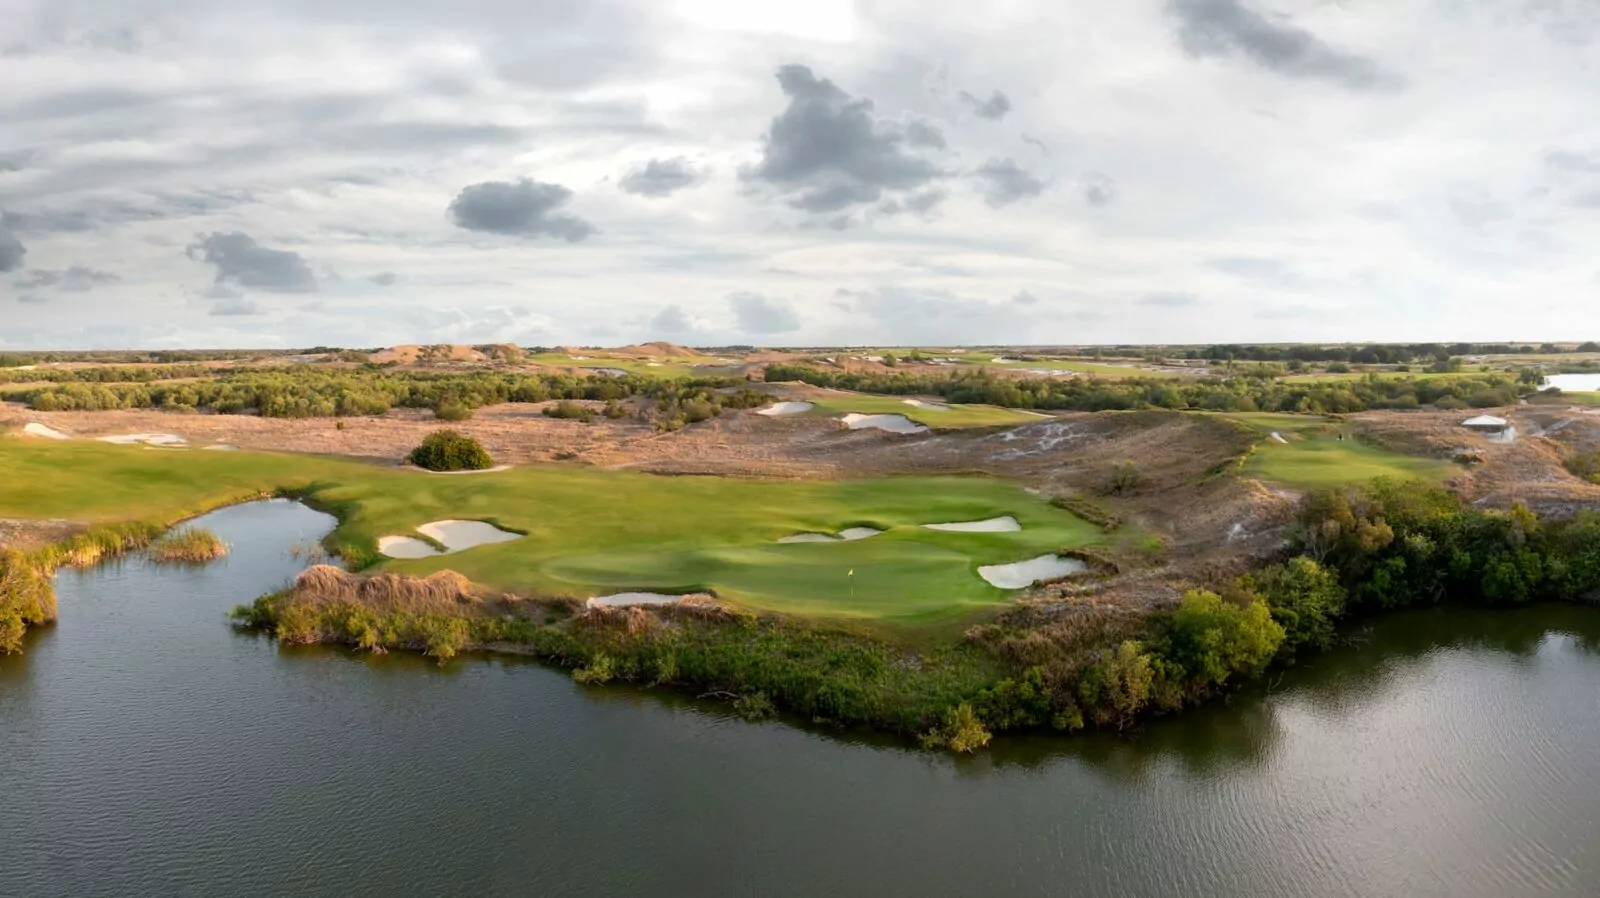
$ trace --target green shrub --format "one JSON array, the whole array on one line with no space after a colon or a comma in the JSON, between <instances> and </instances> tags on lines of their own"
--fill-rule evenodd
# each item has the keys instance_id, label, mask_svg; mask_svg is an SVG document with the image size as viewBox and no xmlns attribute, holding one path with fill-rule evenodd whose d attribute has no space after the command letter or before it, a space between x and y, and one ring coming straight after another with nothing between
<instances>
[{"instance_id":1,"label":"green shrub","mask_svg":"<svg viewBox=\"0 0 1600 898\"><path fill-rule=\"evenodd\" d=\"M733 703L733 710L746 720L754 721L762 719L775 715L777 710L771 699L763 692L758 691L738 697Z\"/></svg>"},{"instance_id":2,"label":"green shrub","mask_svg":"<svg viewBox=\"0 0 1600 898\"><path fill-rule=\"evenodd\" d=\"M416 466L434 471L484 470L494 466L493 460L477 440L453 430L439 430L429 435L407 456L407 461Z\"/></svg>"},{"instance_id":3,"label":"green shrub","mask_svg":"<svg viewBox=\"0 0 1600 898\"><path fill-rule=\"evenodd\" d=\"M616 674L614 659L609 655L602 652L591 657L587 666L575 669L572 675L574 680L583 684L605 684L614 678Z\"/></svg>"},{"instance_id":4,"label":"green shrub","mask_svg":"<svg viewBox=\"0 0 1600 898\"><path fill-rule=\"evenodd\" d=\"M454 422L468 420L473 416L473 410L459 401L446 401L441 403L435 408L434 413L437 420Z\"/></svg>"},{"instance_id":5,"label":"green shrub","mask_svg":"<svg viewBox=\"0 0 1600 898\"><path fill-rule=\"evenodd\" d=\"M568 400L563 400L543 409L542 414L548 417L559 419L577 420L585 422L592 420L594 414L588 408L576 402Z\"/></svg>"}]
</instances>

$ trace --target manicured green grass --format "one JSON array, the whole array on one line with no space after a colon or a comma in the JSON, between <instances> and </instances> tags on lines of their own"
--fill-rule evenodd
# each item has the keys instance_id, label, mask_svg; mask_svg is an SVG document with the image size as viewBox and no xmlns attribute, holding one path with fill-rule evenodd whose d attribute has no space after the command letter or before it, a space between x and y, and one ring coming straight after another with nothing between
<instances>
[{"instance_id":1,"label":"manicured green grass","mask_svg":"<svg viewBox=\"0 0 1600 898\"><path fill-rule=\"evenodd\" d=\"M524 362L533 365L558 367L595 368L611 368L625 371L632 374L663 378L681 378L697 374L693 366L697 364L714 364L709 358L665 357L658 360L621 359L598 357L586 357L578 360L566 354L548 353L528 356Z\"/></svg>"},{"instance_id":2,"label":"manicured green grass","mask_svg":"<svg viewBox=\"0 0 1600 898\"><path fill-rule=\"evenodd\" d=\"M1450 462L1405 455L1364 443L1348 435L1341 441L1329 434L1308 437L1294 436L1287 445L1264 440L1244 466L1244 474L1302 489L1309 489L1366 483L1377 477L1408 478L1442 481L1458 470Z\"/></svg>"},{"instance_id":3,"label":"manicured green grass","mask_svg":"<svg viewBox=\"0 0 1600 898\"><path fill-rule=\"evenodd\" d=\"M1424 380L1453 379L1484 376L1484 372L1477 370L1465 370L1457 372L1442 372L1438 373L1422 371L1401 372L1393 371L1327 373L1317 373L1293 375L1282 378L1284 383L1313 383L1337 381L1360 381L1374 375L1381 380Z\"/></svg>"},{"instance_id":4,"label":"manicured green grass","mask_svg":"<svg viewBox=\"0 0 1600 898\"><path fill-rule=\"evenodd\" d=\"M951 404L948 409L921 408L910 404L904 398L864 394L840 394L840 395L808 399L817 407L808 414L834 416L848 413L901 415L935 429L1016 425L1041 421L1041 415L1018 410L978 404ZM932 400L926 400L931 404L947 404Z\"/></svg>"},{"instance_id":5,"label":"manicured green grass","mask_svg":"<svg viewBox=\"0 0 1600 898\"><path fill-rule=\"evenodd\" d=\"M1564 401L1576 405L1581 405L1600 406L1600 392L1586 392L1564 391L1560 398Z\"/></svg>"},{"instance_id":6,"label":"manicured green grass","mask_svg":"<svg viewBox=\"0 0 1600 898\"><path fill-rule=\"evenodd\" d=\"M1304 430L1331 426L1333 422L1323 416L1286 413L1230 413L1192 412L1196 414L1213 416L1241 423L1263 434L1278 432L1282 434L1296 433Z\"/></svg>"},{"instance_id":7,"label":"manicured green grass","mask_svg":"<svg viewBox=\"0 0 1600 898\"><path fill-rule=\"evenodd\" d=\"M824 617L911 623L946 622L976 608L1007 602L1012 594L990 586L975 573L978 565L1016 561L1104 540L1098 528L1006 482L978 477L930 477L804 482L664 476L553 465L474 475L440 476L329 458L244 452L163 451L77 442L48 444L15 438L0 440L0 468L8 488L0 491L0 517L65 518L80 520L174 520L218 504L280 487L309 490L316 502L340 509L345 519L334 538L370 553L381 535L405 535L422 523L448 518L488 520L527 538L425 559L383 562L382 568L416 574L451 568L486 586L528 594L588 596L637 589L679 592L704 588L748 607ZM1025 528L1019 533L950 533L925 530L920 524L981 519L1006 514L1015 515ZM861 524L888 530L865 541L779 545L778 538L800 532L832 532Z\"/></svg>"}]
</instances>

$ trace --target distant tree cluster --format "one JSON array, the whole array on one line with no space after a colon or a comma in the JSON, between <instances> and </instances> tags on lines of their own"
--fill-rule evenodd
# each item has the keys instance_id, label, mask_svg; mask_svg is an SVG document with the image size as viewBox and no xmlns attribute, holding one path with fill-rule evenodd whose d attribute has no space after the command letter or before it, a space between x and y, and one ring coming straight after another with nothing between
<instances>
[{"instance_id":1,"label":"distant tree cluster","mask_svg":"<svg viewBox=\"0 0 1600 898\"><path fill-rule=\"evenodd\" d=\"M998 375L981 369L934 373L844 371L807 365L772 364L765 369L767 381L801 381L818 386L884 394L940 396L954 403L983 403L1015 408L1091 411L1163 408L1242 412L1263 411L1332 414L1380 408L1415 408L1424 405L1452 408L1486 408L1512 404L1535 387L1501 375L1429 379L1381 378L1373 376L1355 380L1294 383L1253 375L1188 380L1134 379L1114 381L1094 378L1016 378Z\"/></svg>"}]
</instances>

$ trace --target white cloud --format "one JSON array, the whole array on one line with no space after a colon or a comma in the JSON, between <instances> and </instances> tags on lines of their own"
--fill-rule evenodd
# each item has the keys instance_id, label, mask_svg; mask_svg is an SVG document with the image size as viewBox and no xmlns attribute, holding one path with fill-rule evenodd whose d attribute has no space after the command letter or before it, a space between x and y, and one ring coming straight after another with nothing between
<instances>
[{"instance_id":1,"label":"white cloud","mask_svg":"<svg viewBox=\"0 0 1600 898\"><path fill-rule=\"evenodd\" d=\"M605 332L628 340L658 319L706 342L780 334L788 341L1141 341L1564 337L1593 299L1600 225L1600 83L1591 77L1600 13L1593 4L1174 0L960 3L949 0L823 0L789 8L699 0L527 4L518 0L9 0L0 22L0 198L0 309L6 346L378 343L445 338L583 342ZM119 280L60 297L73 270L113 272ZM316 312L268 295L318 289ZM730 305L736 293L778 306Z\"/></svg>"}]
</instances>

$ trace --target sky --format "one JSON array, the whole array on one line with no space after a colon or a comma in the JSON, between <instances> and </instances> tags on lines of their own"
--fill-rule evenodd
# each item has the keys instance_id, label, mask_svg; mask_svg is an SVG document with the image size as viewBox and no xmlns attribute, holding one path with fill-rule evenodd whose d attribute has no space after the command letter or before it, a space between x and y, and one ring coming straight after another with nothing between
<instances>
[{"instance_id":1,"label":"sky","mask_svg":"<svg viewBox=\"0 0 1600 898\"><path fill-rule=\"evenodd\" d=\"M425 342L615 345L656 338L693 345L920 345L1600 339L1600 6L1589 0L805 0L0 0L0 348L377 346Z\"/></svg>"}]
</instances>

